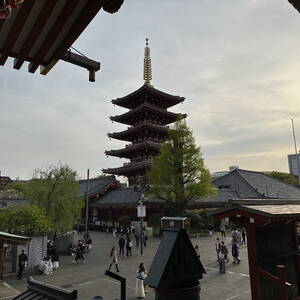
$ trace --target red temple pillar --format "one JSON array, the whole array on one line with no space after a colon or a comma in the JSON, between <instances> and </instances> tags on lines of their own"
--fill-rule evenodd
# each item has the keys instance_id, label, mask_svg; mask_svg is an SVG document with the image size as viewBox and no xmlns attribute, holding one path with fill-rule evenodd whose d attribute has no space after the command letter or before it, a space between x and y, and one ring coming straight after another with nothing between
<instances>
[{"instance_id":1,"label":"red temple pillar","mask_svg":"<svg viewBox=\"0 0 300 300\"><path fill-rule=\"evenodd\" d=\"M256 264L257 259L256 246L255 223L251 223L246 225L247 240L248 250L249 273L250 277L250 282L251 290L252 300L259 300L258 277L257 279Z\"/></svg>"},{"instance_id":2,"label":"red temple pillar","mask_svg":"<svg viewBox=\"0 0 300 300\"><path fill-rule=\"evenodd\" d=\"M298 254L296 254L295 257L295 265L297 278L298 290L298 294L300 294L300 255ZM292 225L293 229L293 237L294 245L296 252L299 248L299 245L297 229L297 223L295 222L294 221Z\"/></svg>"}]
</instances>

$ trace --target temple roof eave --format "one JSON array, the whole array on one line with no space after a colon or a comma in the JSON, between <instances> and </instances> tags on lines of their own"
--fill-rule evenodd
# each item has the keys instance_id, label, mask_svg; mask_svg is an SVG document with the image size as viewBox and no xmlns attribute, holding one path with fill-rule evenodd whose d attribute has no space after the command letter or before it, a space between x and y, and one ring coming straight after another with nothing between
<instances>
[{"instance_id":1,"label":"temple roof eave","mask_svg":"<svg viewBox=\"0 0 300 300\"><path fill-rule=\"evenodd\" d=\"M110 117L111 120L117 122L131 125L132 124L132 120L130 120L138 114L140 114L143 112L150 111L156 114L158 114L166 118L162 124L165 124L164 125L175 122L181 114L171 112L164 109L160 109L154 106L147 103L146 104L144 103L136 108L129 111L123 114ZM183 116L185 119L186 115L185 114L181 116Z\"/></svg>"},{"instance_id":2,"label":"temple roof eave","mask_svg":"<svg viewBox=\"0 0 300 300\"><path fill-rule=\"evenodd\" d=\"M131 156L129 154L135 153L139 151L148 149L153 151L153 150L159 153L159 150L162 144L150 141L145 141L137 144L131 145L130 145L124 148L113 150L105 151L105 154L108 155L113 156L122 157L126 158Z\"/></svg>"},{"instance_id":3,"label":"temple roof eave","mask_svg":"<svg viewBox=\"0 0 300 300\"><path fill-rule=\"evenodd\" d=\"M165 126L154 124L146 121L134 127L130 127L124 131L111 133L108 134L108 137L127 141L131 141L134 139L133 135L134 135L141 131L146 130L147 130L160 133L161 135L166 136L168 135L169 128Z\"/></svg>"},{"instance_id":4,"label":"temple roof eave","mask_svg":"<svg viewBox=\"0 0 300 300\"><path fill-rule=\"evenodd\" d=\"M122 97L110 100L114 105L118 105L118 106L131 109L132 108L132 104L130 104L131 101L144 92L147 92L160 96L162 100L165 100L165 105L162 105L166 108L173 106L182 102L185 100L185 97L178 96L169 94L156 89L152 86L150 86L146 84L145 84L135 91L123 97Z\"/></svg>"},{"instance_id":5,"label":"temple roof eave","mask_svg":"<svg viewBox=\"0 0 300 300\"><path fill-rule=\"evenodd\" d=\"M108 174L112 174L120 176L128 176L128 174L129 174L136 171L141 171L147 169L149 169L152 163L152 160L146 160L141 162L135 163L130 163L126 164L121 167L113 168L102 169L102 172Z\"/></svg>"}]
</instances>

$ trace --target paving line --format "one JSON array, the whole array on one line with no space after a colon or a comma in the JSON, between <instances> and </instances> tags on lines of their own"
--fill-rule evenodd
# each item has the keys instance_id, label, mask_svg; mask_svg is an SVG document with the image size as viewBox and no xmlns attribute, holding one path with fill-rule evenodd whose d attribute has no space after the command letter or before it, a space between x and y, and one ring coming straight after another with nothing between
<instances>
[{"instance_id":1,"label":"paving line","mask_svg":"<svg viewBox=\"0 0 300 300\"><path fill-rule=\"evenodd\" d=\"M233 272L234 271L226 271L226 273L233 274L235 274L246 277L250 277L249 276L248 274ZM219 269L210 267L208 266L204 266L204 268L208 268L207 269L215 271L219 271Z\"/></svg>"}]
</instances>

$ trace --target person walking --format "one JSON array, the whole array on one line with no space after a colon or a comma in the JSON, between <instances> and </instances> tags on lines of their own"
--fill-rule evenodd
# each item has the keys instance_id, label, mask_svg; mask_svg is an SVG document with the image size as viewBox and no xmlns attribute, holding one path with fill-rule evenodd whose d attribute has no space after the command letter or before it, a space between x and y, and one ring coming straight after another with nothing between
<instances>
[{"instance_id":1,"label":"person walking","mask_svg":"<svg viewBox=\"0 0 300 300\"><path fill-rule=\"evenodd\" d=\"M26 254L25 255L25 250L22 250L20 255L18 257L18 269L19 267L18 271L17 276L18 279L22 279L23 274L25 267L26 262L28 262L28 258Z\"/></svg>"},{"instance_id":2,"label":"person walking","mask_svg":"<svg viewBox=\"0 0 300 300\"><path fill-rule=\"evenodd\" d=\"M147 245L147 243L148 237L146 233L144 233L143 236L143 242L145 248Z\"/></svg>"},{"instance_id":3,"label":"person walking","mask_svg":"<svg viewBox=\"0 0 300 300\"><path fill-rule=\"evenodd\" d=\"M121 255L121 253L124 257L125 253L124 255L125 240L122 235L121 236L118 243L119 243L119 255Z\"/></svg>"},{"instance_id":4,"label":"person walking","mask_svg":"<svg viewBox=\"0 0 300 300\"><path fill-rule=\"evenodd\" d=\"M243 228L241 233L242 237L242 244L246 244L246 232L244 228Z\"/></svg>"},{"instance_id":5,"label":"person walking","mask_svg":"<svg viewBox=\"0 0 300 300\"><path fill-rule=\"evenodd\" d=\"M110 252L110 264L108 270L110 271L111 268L113 264L114 266L115 264L117 272L121 272L120 271L118 267L118 262L117 253L115 247L112 247L111 251Z\"/></svg>"},{"instance_id":6,"label":"person walking","mask_svg":"<svg viewBox=\"0 0 300 300\"><path fill-rule=\"evenodd\" d=\"M223 223L220 227L221 237L221 238L225 238L226 235L225 226Z\"/></svg>"},{"instance_id":7,"label":"person walking","mask_svg":"<svg viewBox=\"0 0 300 300\"><path fill-rule=\"evenodd\" d=\"M221 249L220 249L221 251L224 255L224 260L227 262L229 262L228 254L228 250L223 240L221 243Z\"/></svg>"},{"instance_id":8,"label":"person walking","mask_svg":"<svg viewBox=\"0 0 300 300\"><path fill-rule=\"evenodd\" d=\"M132 247L133 245L130 238L128 236L126 244L126 257L132 256Z\"/></svg>"},{"instance_id":9,"label":"person walking","mask_svg":"<svg viewBox=\"0 0 300 300\"><path fill-rule=\"evenodd\" d=\"M79 244L76 249L75 258L76 259L72 262L77 263L78 260L81 260L83 264L85 261L85 260L83 256L83 247Z\"/></svg>"},{"instance_id":10,"label":"person walking","mask_svg":"<svg viewBox=\"0 0 300 300\"><path fill-rule=\"evenodd\" d=\"M138 298L145 298L145 292L150 292L146 289L146 285L144 283L145 278L146 280L147 274L145 267L143 263L140 263L139 267L137 271L136 282L135 293L135 297Z\"/></svg>"},{"instance_id":11,"label":"person walking","mask_svg":"<svg viewBox=\"0 0 300 300\"><path fill-rule=\"evenodd\" d=\"M139 234L136 232L134 235L136 243L136 247L139 247Z\"/></svg>"},{"instance_id":12,"label":"person walking","mask_svg":"<svg viewBox=\"0 0 300 300\"><path fill-rule=\"evenodd\" d=\"M221 245L220 240L219 238L216 238L215 244L215 248L217 257L217 261L219 261L219 254L221 249Z\"/></svg>"},{"instance_id":13,"label":"person walking","mask_svg":"<svg viewBox=\"0 0 300 300\"><path fill-rule=\"evenodd\" d=\"M233 240L232 243L232 249L233 263L238 263L238 264L240 263L239 254L239 246L236 240Z\"/></svg>"}]
</instances>

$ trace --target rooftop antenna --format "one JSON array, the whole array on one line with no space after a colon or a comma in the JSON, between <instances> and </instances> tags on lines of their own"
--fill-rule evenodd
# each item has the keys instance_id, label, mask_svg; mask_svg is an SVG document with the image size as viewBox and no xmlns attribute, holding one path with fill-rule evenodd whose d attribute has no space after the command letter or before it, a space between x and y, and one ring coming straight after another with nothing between
<instances>
[{"instance_id":1,"label":"rooftop antenna","mask_svg":"<svg viewBox=\"0 0 300 300\"><path fill-rule=\"evenodd\" d=\"M298 170L297 174L298 178L298 182L300 185L300 170L299 155L297 149L296 139L295 132L294 124L293 119L291 119L292 125L293 134L294 144L296 157Z\"/></svg>"},{"instance_id":2,"label":"rooftop antenna","mask_svg":"<svg viewBox=\"0 0 300 300\"><path fill-rule=\"evenodd\" d=\"M146 38L146 45L144 49L144 77L145 83L146 85L151 86L152 74L151 58L150 55L150 49L148 45L148 38Z\"/></svg>"}]
</instances>

